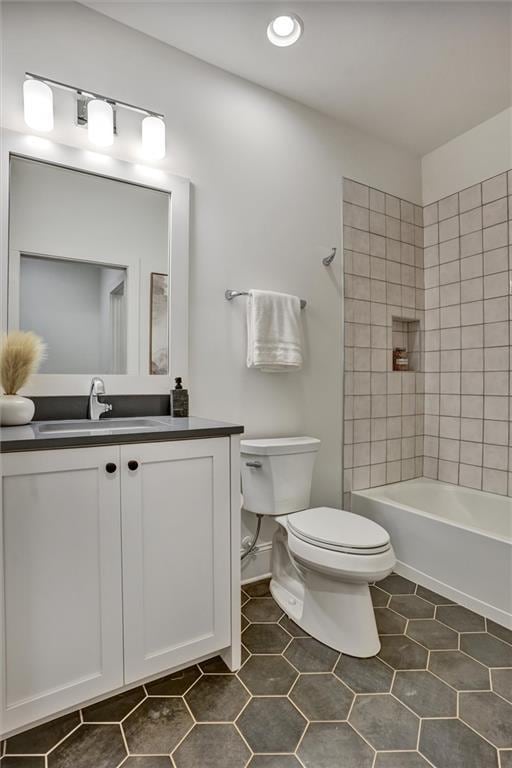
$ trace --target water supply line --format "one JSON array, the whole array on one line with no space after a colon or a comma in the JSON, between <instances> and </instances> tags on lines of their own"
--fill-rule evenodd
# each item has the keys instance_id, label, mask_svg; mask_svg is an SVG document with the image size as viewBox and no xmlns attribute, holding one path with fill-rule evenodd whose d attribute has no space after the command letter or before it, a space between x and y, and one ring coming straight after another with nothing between
<instances>
[{"instance_id":1,"label":"water supply line","mask_svg":"<svg viewBox=\"0 0 512 768\"><path fill-rule=\"evenodd\" d=\"M255 533L250 543L247 544L245 550L240 557L242 562L247 558L249 554L254 551L259 537L263 515L257 513L257 525Z\"/></svg>"}]
</instances>

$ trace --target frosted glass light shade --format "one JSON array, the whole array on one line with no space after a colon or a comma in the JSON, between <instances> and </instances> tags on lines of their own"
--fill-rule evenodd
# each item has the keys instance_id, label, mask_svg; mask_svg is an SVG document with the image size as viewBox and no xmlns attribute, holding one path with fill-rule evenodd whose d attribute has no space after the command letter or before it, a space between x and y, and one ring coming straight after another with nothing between
<instances>
[{"instance_id":1,"label":"frosted glass light shade","mask_svg":"<svg viewBox=\"0 0 512 768\"><path fill-rule=\"evenodd\" d=\"M24 118L27 125L35 130L44 132L52 130L54 126L53 103L53 92L49 85L41 81L34 79L26 79L23 84L24 110Z\"/></svg>"},{"instance_id":2,"label":"frosted glass light shade","mask_svg":"<svg viewBox=\"0 0 512 768\"><path fill-rule=\"evenodd\" d=\"M144 156L150 159L156 160L165 157L166 151L166 131L164 122L161 118L150 115L143 119L142 124L142 147Z\"/></svg>"},{"instance_id":3,"label":"frosted glass light shade","mask_svg":"<svg viewBox=\"0 0 512 768\"><path fill-rule=\"evenodd\" d=\"M113 108L108 102L98 99L92 99L87 106L87 114L88 136L90 141L97 146L104 147L112 145L114 137L113 120Z\"/></svg>"},{"instance_id":4,"label":"frosted glass light shade","mask_svg":"<svg viewBox=\"0 0 512 768\"><path fill-rule=\"evenodd\" d=\"M270 22L267 28L267 35L270 42L279 47L286 47L291 45L298 41L302 34L303 30L303 22L297 15L283 15L277 17Z\"/></svg>"}]
</instances>

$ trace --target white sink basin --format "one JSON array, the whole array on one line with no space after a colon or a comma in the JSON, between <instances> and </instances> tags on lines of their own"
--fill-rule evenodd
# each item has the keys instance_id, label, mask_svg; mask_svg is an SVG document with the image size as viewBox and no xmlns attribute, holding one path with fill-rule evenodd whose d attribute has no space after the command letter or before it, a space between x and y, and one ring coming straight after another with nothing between
<instances>
[{"instance_id":1,"label":"white sink basin","mask_svg":"<svg viewBox=\"0 0 512 768\"><path fill-rule=\"evenodd\" d=\"M152 428L164 428L164 424L155 419L141 418L133 418L131 419L108 419L96 421L80 420L59 422L40 424L38 427L40 434L63 435L68 435L73 436L80 435L89 436L87 435L130 433L145 431Z\"/></svg>"}]
</instances>

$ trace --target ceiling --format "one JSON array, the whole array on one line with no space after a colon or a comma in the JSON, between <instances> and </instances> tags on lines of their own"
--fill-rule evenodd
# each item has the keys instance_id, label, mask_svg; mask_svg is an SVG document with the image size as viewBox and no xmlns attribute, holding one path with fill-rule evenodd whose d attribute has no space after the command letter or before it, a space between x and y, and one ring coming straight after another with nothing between
<instances>
[{"instance_id":1,"label":"ceiling","mask_svg":"<svg viewBox=\"0 0 512 768\"><path fill-rule=\"evenodd\" d=\"M422 155L498 113L512 103L511 70L511 4L504 2L288 2L126 2L86 2L87 6L221 68L291 98L369 134L374 135ZM275 48L266 39L266 25L274 16L286 11L299 13L304 22L304 35L297 44L288 48Z\"/></svg>"}]
</instances>

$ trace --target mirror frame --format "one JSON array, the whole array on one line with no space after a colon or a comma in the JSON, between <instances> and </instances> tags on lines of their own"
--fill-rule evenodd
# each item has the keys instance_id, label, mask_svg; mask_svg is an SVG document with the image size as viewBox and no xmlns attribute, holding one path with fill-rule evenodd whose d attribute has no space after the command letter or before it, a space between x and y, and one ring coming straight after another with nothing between
<instances>
[{"instance_id":1,"label":"mirror frame","mask_svg":"<svg viewBox=\"0 0 512 768\"><path fill-rule=\"evenodd\" d=\"M158 168L121 160L108 155L60 144L44 138L2 129L0 133L1 153L0 157L1 251L0 276L1 291L0 296L1 328L3 333L8 329L9 279L9 220L10 158L16 156L95 175L167 193L169 197L169 352L170 369L168 375L111 375L92 370L90 374L34 374L21 392L27 396L88 395L92 376L99 375L104 378L107 394L168 394L173 377L180 376L188 383L189 274L190 181Z\"/></svg>"}]
</instances>

